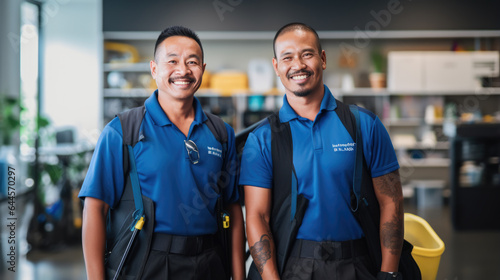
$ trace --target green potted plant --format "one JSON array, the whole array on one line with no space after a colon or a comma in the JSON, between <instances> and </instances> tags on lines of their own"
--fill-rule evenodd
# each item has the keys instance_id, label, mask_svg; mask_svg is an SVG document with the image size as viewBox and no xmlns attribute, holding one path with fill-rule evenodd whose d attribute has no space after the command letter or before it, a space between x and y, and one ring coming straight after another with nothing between
<instances>
[{"instance_id":1,"label":"green potted plant","mask_svg":"<svg viewBox=\"0 0 500 280\"><path fill-rule=\"evenodd\" d=\"M12 97L5 94L0 94L0 142L1 146L9 146L13 144L12 141L13 136L18 129L20 125L19 118L19 110L20 112L19 102L18 98Z\"/></svg>"},{"instance_id":2,"label":"green potted plant","mask_svg":"<svg viewBox=\"0 0 500 280\"><path fill-rule=\"evenodd\" d=\"M372 88L378 88L376 89L385 88L386 86L386 76L385 72L386 64L386 60L385 58L379 49L375 49L370 53L372 63L373 71L369 75L370 84Z\"/></svg>"}]
</instances>

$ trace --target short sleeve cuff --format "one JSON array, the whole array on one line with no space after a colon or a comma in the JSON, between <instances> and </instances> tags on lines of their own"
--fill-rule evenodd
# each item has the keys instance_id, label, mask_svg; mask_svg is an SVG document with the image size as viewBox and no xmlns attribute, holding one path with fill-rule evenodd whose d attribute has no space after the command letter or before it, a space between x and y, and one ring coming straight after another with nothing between
<instances>
[{"instance_id":1,"label":"short sleeve cuff","mask_svg":"<svg viewBox=\"0 0 500 280\"><path fill-rule=\"evenodd\" d=\"M249 186L258 187L262 188L271 189L271 185L268 184L268 183L256 181L248 180L240 180L239 184L243 186L247 185Z\"/></svg>"},{"instance_id":2,"label":"short sleeve cuff","mask_svg":"<svg viewBox=\"0 0 500 280\"><path fill-rule=\"evenodd\" d=\"M379 170L372 170L371 175L372 178L374 178L382 176L399 169L400 167L397 161Z\"/></svg>"}]
</instances>

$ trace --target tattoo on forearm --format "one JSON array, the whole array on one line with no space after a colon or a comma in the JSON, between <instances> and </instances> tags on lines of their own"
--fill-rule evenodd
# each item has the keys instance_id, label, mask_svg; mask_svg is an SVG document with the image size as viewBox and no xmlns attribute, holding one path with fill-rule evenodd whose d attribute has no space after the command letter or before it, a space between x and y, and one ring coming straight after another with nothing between
<instances>
[{"instance_id":1,"label":"tattoo on forearm","mask_svg":"<svg viewBox=\"0 0 500 280\"><path fill-rule=\"evenodd\" d=\"M393 217L392 221L384 223L381 227L381 237L383 245L390 250L391 254L396 255L400 254L404 237L403 226L402 224L403 222L399 215L395 214Z\"/></svg>"},{"instance_id":2,"label":"tattoo on forearm","mask_svg":"<svg viewBox=\"0 0 500 280\"><path fill-rule=\"evenodd\" d=\"M260 274L262 275L263 271L263 269L266 263L271 257L271 240L272 236L269 234L265 234L261 236L260 241L257 241L254 245L250 247L250 252L254 261L255 264Z\"/></svg>"},{"instance_id":3,"label":"tattoo on forearm","mask_svg":"<svg viewBox=\"0 0 500 280\"><path fill-rule=\"evenodd\" d=\"M395 204L395 211L392 216L391 220L381 224L381 239L383 246L390 250L391 254L396 255L400 254L403 242L404 235L403 222L404 211L402 205L403 196L402 198L400 175L398 170L373 179L378 191L382 194L389 197Z\"/></svg>"},{"instance_id":4,"label":"tattoo on forearm","mask_svg":"<svg viewBox=\"0 0 500 280\"><path fill-rule=\"evenodd\" d=\"M382 194L389 196L394 202L398 202L402 199L400 175L398 170L397 170L379 177L373 179Z\"/></svg>"}]
</instances>

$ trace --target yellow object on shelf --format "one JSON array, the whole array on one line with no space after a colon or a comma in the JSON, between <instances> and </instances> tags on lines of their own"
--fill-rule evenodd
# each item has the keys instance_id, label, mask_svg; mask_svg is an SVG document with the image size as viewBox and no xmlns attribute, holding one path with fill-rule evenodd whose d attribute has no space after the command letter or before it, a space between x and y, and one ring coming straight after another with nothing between
<instances>
[{"instance_id":1,"label":"yellow object on shelf","mask_svg":"<svg viewBox=\"0 0 500 280\"><path fill-rule=\"evenodd\" d=\"M224 72L219 72L211 75L210 82L210 88L221 93L223 95L230 95L235 92L240 90L243 91L248 91L248 78L245 72L231 71L222 71Z\"/></svg>"},{"instance_id":2,"label":"yellow object on shelf","mask_svg":"<svg viewBox=\"0 0 500 280\"><path fill-rule=\"evenodd\" d=\"M496 121L494 120L496 120L494 116L490 115L487 115L483 116L483 122L488 123L492 123Z\"/></svg>"},{"instance_id":3,"label":"yellow object on shelf","mask_svg":"<svg viewBox=\"0 0 500 280\"><path fill-rule=\"evenodd\" d=\"M437 275L438 270L441 257L445 249L444 242L439 237L428 223L427 221L420 217L409 213L404 213L404 225L405 229L404 238L408 241L413 244L414 248L413 247L412 255L419 266L422 276L422 280L435 280Z\"/></svg>"},{"instance_id":4,"label":"yellow object on shelf","mask_svg":"<svg viewBox=\"0 0 500 280\"><path fill-rule=\"evenodd\" d=\"M113 42L105 42L104 45L104 49L107 51L113 51L121 54L121 58L108 58L108 59L110 63L116 62L121 63L136 63L140 60L138 51L137 50L134 46L128 44Z\"/></svg>"}]
</instances>

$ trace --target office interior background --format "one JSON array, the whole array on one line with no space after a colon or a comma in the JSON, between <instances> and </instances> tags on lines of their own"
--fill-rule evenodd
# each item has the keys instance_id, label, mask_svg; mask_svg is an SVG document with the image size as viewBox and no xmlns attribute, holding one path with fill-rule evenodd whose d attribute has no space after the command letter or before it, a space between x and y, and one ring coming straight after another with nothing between
<instances>
[{"instance_id":1,"label":"office interior background","mask_svg":"<svg viewBox=\"0 0 500 280\"><path fill-rule=\"evenodd\" d=\"M206 110L217 114L234 127L237 134L281 107L284 91L272 68L272 40L275 32L284 24L295 21L304 22L318 31L327 61L324 80L337 99L363 106L376 114L387 128L398 156L405 200L405 212L417 214L430 224L422 228L408 227L416 237L435 232L444 245L436 241L416 245L435 249L435 255L428 256L430 263L440 262L430 279L500 279L500 205L497 201L500 196L500 4L495 1L410 1L387 0L379 1L263 1L232 0L182 1L153 0L139 1L97 0L0 0L0 159L1 279L86 279L81 248L81 202L76 198L101 129L118 113L141 104L156 88L149 72L155 41L161 30L170 25L186 25L198 33L203 44L207 67L202 86L196 95Z\"/></svg>"}]
</instances>

